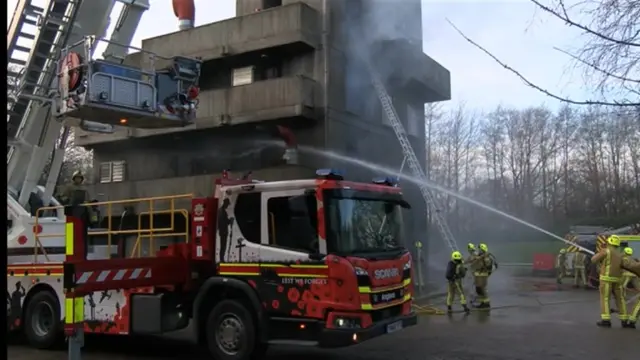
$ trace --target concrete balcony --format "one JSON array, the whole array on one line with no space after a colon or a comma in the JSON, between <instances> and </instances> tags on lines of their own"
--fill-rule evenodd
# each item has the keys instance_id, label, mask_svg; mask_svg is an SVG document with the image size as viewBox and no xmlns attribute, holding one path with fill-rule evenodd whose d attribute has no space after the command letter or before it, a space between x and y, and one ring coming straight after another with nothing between
<instances>
[{"instance_id":1,"label":"concrete balcony","mask_svg":"<svg viewBox=\"0 0 640 360\"><path fill-rule=\"evenodd\" d=\"M311 79L303 76L281 78L256 82L252 84L234 87L226 89L206 92L201 98L196 123L196 128L207 128L232 125L237 125L283 119L294 119L302 125L316 119L315 100L319 95L319 85Z\"/></svg>"},{"instance_id":2,"label":"concrete balcony","mask_svg":"<svg viewBox=\"0 0 640 360\"><path fill-rule=\"evenodd\" d=\"M298 52L317 48L320 44L321 28L320 13L302 2L282 6L201 26L190 30L173 33L149 39L143 40L142 49L167 57L179 55L183 56L200 57L205 61L225 58L267 49L278 48L290 52Z\"/></svg>"},{"instance_id":3,"label":"concrete balcony","mask_svg":"<svg viewBox=\"0 0 640 360\"><path fill-rule=\"evenodd\" d=\"M403 88L418 97L426 103L451 100L451 85L450 72L437 62L423 52L421 44L415 44L405 40L385 40L376 42L372 48L372 58L377 60L374 64L380 72L385 81L390 87Z\"/></svg>"},{"instance_id":4,"label":"concrete balcony","mask_svg":"<svg viewBox=\"0 0 640 360\"><path fill-rule=\"evenodd\" d=\"M80 146L91 146L96 144L116 141L134 137L144 137L162 134L201 129L248 124L253 124L266 121L285 121L291 126L309 126L317 119L318 113L315 107L316 101L321 95L319 85L311 79L302 76L272 79L220 90L204 91L200 94L200 101L195 125L179 128L148 130L125 128L118 128L114 134L89 133L76 129L76 144Z\"/></svg>"}]
</instances>

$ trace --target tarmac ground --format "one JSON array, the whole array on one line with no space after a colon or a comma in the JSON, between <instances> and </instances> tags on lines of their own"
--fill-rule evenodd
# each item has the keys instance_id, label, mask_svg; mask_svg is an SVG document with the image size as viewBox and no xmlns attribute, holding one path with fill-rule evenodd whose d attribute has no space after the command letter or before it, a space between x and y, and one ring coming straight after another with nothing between
<instances>
[{"instance_id":1,"label":"tarmac ground","mask_svg":"<svg viewBox=\"0 0 640 360\"><path fill-rule=\"evenodd\" d=\"M458 313L451 315L422 315L417 326L352 347L330 350L310 348L271 347L267 355L267 360L274 360L283 356L313 360L468 360L487 360L592 359L625 360L637 359L640 352L640 329L622 329L614 314L613 329L603 329L596 327L595 323L599 318L598 292L592 290L574 289L569 285L557 286L552 279L526 278L495 278L497 285L491 295L493 309L489 312L473 312L469 315ZM95 336L87 337L82 360L183 359L207 359L193 344L190 331L162 337L135 338ZM66 360L66 351L41 351L30 349L18 337L9 340L8 360ZM444 297L430 299L432 305L443 309Z\"/></svg>"}]
</instances>

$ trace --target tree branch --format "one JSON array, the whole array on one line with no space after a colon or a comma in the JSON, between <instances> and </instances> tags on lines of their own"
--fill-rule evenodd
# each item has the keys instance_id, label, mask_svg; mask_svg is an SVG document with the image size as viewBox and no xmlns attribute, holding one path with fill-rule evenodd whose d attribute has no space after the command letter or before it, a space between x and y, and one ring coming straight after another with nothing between
<instances>
[{"instance_id":1,"label":"tree branch","mask_svg":"<svg viewBox=\"0 0 640 360\"><path fill-rule=\"evenodd\" d=\"M562 1L559 2L562 9L563 15L547 6L542 4L536 0L529 0L544 11L550 14L563 21L570 26L576 27L586 32L587 33L600 38L604 40L612 42L621 45L637 47L640 47L640 43L631 42L619 39L615 39L611 37L598 32L584 25L578 23L571 20L565 7Z\"/></svg>"},{"instance_id":2,"label":"tree branch","mask_svg":"<svg viewBox=\"0 0 640 360\"><path fill-rule=\"evenodd\" d=\"M584 100L582 101L569 99L555 94L535 84L529 80L519 72L505 63L503 62L489 51L464 34L455 24L448 19L445 20L452 26L455 31L469 43L484 53L505 69L518 77L528 86L550 97L563 102L578 105L589 105L612 106L640 106L640 103L620 102L615 101L613 102L589 100Z\"/></svg>"},{"instance_id":3,"label":"tree branch","mask_svg":"<svg viewBox=\"0 0 640 360\"><path fill-rule=\"evenodd\" d=\"M561 52L584 65L589 67L604 74L605 76L628 82L640 83L640 79L630 79L623 76L612 73L584 60L577 56L557 47L553 47L554 50Z\"/></svg>"}]
</instances>

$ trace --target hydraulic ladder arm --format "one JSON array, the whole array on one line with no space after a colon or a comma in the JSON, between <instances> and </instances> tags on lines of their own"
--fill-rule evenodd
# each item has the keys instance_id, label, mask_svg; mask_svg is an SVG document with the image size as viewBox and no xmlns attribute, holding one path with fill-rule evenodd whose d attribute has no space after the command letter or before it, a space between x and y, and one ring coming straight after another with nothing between
<instances>
[{"instance_id":1,"label":"hydraulic ladder arm","mask_svg":"<svg viewBox=\"0 0 640 360\"><path fill-rule=\"evenodd\" d=\"M68 44L80 41L86 36L97 34L104 35L109 25L110 16L116 0L48 0L46 9L32 5L30 0L20 0L8 31L8 43L9 75L13 77L17 85L13 90L9 106L8 127L10 147L8 151L8 185L12 193L20 195L18 200L21 205L25 205L45 168L48 158L52 155L51 168L48 175L47 183L41 195L42 200L47 203L53 192L61 167L65 152L65 146L70 130L63 120L54 117L51 96L57 89L57 63L63 50ZM133 37L143 12L149 7L147 0L124 1L125 5L114 33L118 41L126 40L128 44ZM126 55L122 46L113 45L106 50L112 54L112 58ZM37 27L35 33L28 33L28 25ZM33 41L29 46L24 45L25 39ZM13 70L22 67L20 71Z\"/></svg>"},{"instance_id":2,"label":"hydraulic ladder arm","mask_svg":"<svg viewBox=\"0 0 640 360\"><path fill-rule=\"evenodd\" d=\"M149 0L118 0L125 4L120 14L106 49L102 55L104 60L115 63L122 63L127 55L128 50L127 46L131 44L136 31L144 13L150 8Z\"/></svg>"},{"instance_id":3,"label":"hydraulic ladder arm","mask_svg":"<svg viewBox=\"0 0 640 360\"><path fill-rule=\"evenodd\" d=\"M122 45L130 45L143 15L145 11L149 9L149 0L123 0L124 6L121 11L117 22L110 38L112 42L109 42L103 56L105 60L116 63L123 62L127 53L127 47ZM50 168L42 197L43 200L46 204L52 196L60 174L62 167L68 138L70 134L70 126L65 126L57 141L57 145L53 151ZM113 1L109 13L112 11L114 3ZM83 124L82 120L80 125L84 130ZM100 34L106 32L106 27ZM109 22L107 18L106 23L108 27Z\"/></svg>"},{"instance_id":4,"label":"hydraulic ladder arm","mask_svg":"<svg viewBox=\"0 0 640 360\"><path fill-rule=\"evenodd\" d=\"M34 6L30 0L19 0L8 33L8 71L15 85L9 98L8 135L9 144L7 165L8 175L8 187L15 195L20 194L19 203L25 205L35 185L25 188L24 183L30 177L40 177L50 151L54 147L47 144L49 138L57 139L61 126L49 120L50 106L49 96L55 80L57 57L72 32L75 19L81 4L80 0L50 0L45 2L45 7ZM10 71L19 68L21 71Z\"/></svg>"}]
</instances>

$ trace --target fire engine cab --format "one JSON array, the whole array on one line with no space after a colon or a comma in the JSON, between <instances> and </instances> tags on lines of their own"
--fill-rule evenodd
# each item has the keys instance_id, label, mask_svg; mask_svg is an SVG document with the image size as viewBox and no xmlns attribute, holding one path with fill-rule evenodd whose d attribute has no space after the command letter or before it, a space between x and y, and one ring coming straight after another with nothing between
<instances>
[{"instance_id":1,"label":"fire engine cab","mask_svg":"<svg viewBox=\"0 0 640 360\"><path fill-rule=\"evenodd\" d=\"M34 264L10 266L10 270L25 276L7 278L24 297L22 316L9 316L22 325L33 346L44 347L52 345L53 331L59 331L63 320L81 307L85 331L121 334L159 334L185 328L191 320L200 343L207 347L215 359L246 359L264 352L269 344L288 344L339 347L355 344L414 325L418 321L412 310L412 259L405 247L401 209L410 207L391 179L381 179L368 183L347 182L334 170L319 170L315 179L269 182L223 178L217 180L213 197L191 199L191 209L169 208L146 212L150 220L156 215L169 213L177 218L186 215L189 220L186 231L178 228L178 221L161 228L153 225L153 220L140 221L137 229L88 229L79 219L68 217L64 236L43 231L35 235L34 252L50 238L64 238L66 243L59 263L42 263L42 255ZM120 203L175 202L177 197L86 204L111 209ZM147 246L148 257L134 250L153 240L157 249ZM136 242L133 247L115 240L123 236ZM69 310L69 297L82 300L73 302L76 310ZM158 246L163 237L173 240ZM123 253L118 246L134 249ZM48 315L49 323L40 320Z\"/></svg>"}]
</instances>

